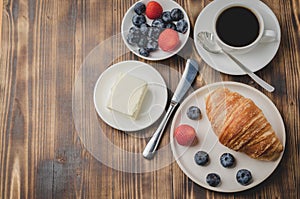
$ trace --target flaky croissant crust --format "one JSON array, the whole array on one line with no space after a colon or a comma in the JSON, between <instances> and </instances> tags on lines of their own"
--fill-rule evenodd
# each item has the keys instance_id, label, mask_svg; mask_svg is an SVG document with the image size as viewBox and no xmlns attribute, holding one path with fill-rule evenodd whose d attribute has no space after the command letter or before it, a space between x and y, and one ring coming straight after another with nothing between
<instances>
[{"instance_id":1,"label":"flaky croissant crust","mask_svg":"<svg viewBox=\"0 0 300 199\"><path fill-rule=\"evenodd\" d=\"M283 150L283 146L272 128L272 127L265 117L261 109L258 108L252 100L244 97L236 92L232 92L226 88L218 88L209 94L206 99L206 111L208 118L215 133L218 137L220 142L224 145L233 150L243 152L255 159L264 160L276 160L280 155Z\"/></svg>"}]
</instances>

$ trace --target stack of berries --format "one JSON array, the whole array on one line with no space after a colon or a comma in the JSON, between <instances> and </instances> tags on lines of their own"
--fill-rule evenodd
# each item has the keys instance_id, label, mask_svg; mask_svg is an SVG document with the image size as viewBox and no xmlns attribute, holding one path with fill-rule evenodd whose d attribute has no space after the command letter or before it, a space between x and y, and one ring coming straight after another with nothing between
<instances>
[{"instance_id":1,"label":"stack of berries","mask_svg":"<svg viewBox=\"0 0 300 199\"><path fill-rule=\"evenodd\" d=\"M134 7L134 11L135 13L132 18L132 22L134 26L131 27L127 36L127 41L130 45L139 47L139 54L145 57L149 56L151 52L156 51L158 47L164 51L168 52L173 50L177 47L180 42L178 33L186 33L188 29L188 24L184 17L183 13L179 8L175 8L170 11L163 11L162 6L158 3L154 1L150 1L147 5L141 2L136 3ZM151 25L147 24L147 18L152 21Z\"/></svg>"}]
</instances>

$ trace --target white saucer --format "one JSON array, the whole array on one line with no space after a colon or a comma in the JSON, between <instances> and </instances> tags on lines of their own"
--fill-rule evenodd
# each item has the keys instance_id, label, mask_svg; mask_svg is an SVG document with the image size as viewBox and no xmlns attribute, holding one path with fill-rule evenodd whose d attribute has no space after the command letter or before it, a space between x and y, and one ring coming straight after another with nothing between
<instances>
[{"instance_id":1,"label":"white saucer","mask_svg":"<svg viewBox=\"0 0 300 199\"><path fill-rule=\"evenodd\" d=\"M155 122L161 115L164 111L167 101L168 94L166 85L160 73L151 66L145 63L137 61L123 61L125 62L120 62L111 66L102 73L96 83L94 90L94 104L97 112L101 119L109 125L114 128L124 131L137 131L145 128L149 126ZM120 113L111 110L106 107L109 97L111 88L116 80L119 73L127 73L133 76L139 77L148 83L148 90L144 99L141 110L136 120L134 120Z\"/></svg>"},{"instance_id":2,"label":"white saucer","mask_svg":"<svg viewBox=\"0 0 300 199\"><path fill-rule=\"evenodd\" d=\"M126 40L127 35L129 31L130 27L134 26L132 23L132 18L135 13L134 10L134 4L129 8L124 17L122 21L121 30L123 40L127 47L136 55L144 59L149 60L156 61L166 59L178 53L183 47L187 41L189 37L190 29L190 24L188 16L185 11L179 4L172 0L156 0L162 7L164 12L165 11L170 11L174 8L179 8L184 14L184 19L187 21L188 25L188 29L186 33L183 34L178 32L179 36L180 43L176 49L170 52L168 52L164 51L159 48L155 51L150 53L149 57L146 57L139 54L138 49L140 49L136 46L133 46L129 44ZM142 0L138 2L143 2L146 6L150 0ZM147 23L147 24L151 25L152 21L146 17Z\"/></svg>"},{"instance_id":3,"label":"white saucer","mask_svg":"<svg viewBox=\"0 0 300 199\"><path fill-rule=\"evenodd\" d=\"M214 0L203 9L199 15L196 21L194 31L194 40L196 48L198 52L205 62L213 68L218 71L226 74L236 75L240 75L245 74L235 63L224 55L220 54L214 54L210 53L203 49L197 41L197 34L202 31L213 32L213 26L212 21L216 12L225 4L237 2L242 2L245 4L251 5L257 9L261 14L264 20L265 25L265 29L274 30L277 34L277 39L275 42L260 44L253 50L246 54L240 55L236 55L236 59L237 58L250 69L254 72L259 70L266 66L274 57L279 47L281 36L281 32L279 24L277 19L275 15L272 11L267 5L262 2L258 0Z\"/></svg>"},{"instance_id":4,"label":"white saucer","mask_svg":"<svg viewBox=\"0 0 300 199\"><path fill-rule=\"evenodd\" d=\"M232 91L237 92L247 98L251 99L263 112L284 147L286 142L286 134L283 120L277 108L269 98L261 92L254 88L244 84L233 82L219 82L207 85L195 91L184 100L177 111L172 122L170 134L170 143L173 154L181 170L192 180L201 186L214 191L223 192L237 192L249 189L261 183L270 176L277 167L283 155L283 151L277 160L273 161L262 161L250 158L250 157L243 153L234 151L220 144L217 137L211 128L210 123L206 114L205 99L208 93L219 87L226 87ZM197 144L189 147L185 147L178 144L175 140L173 134L176 127L181 124L187 124L192 126L196 131L198 141ZM253 178L253 182L245 186L238 183L235 177L236 174L239 169L247 169L251 171ZM195 153L201 149L209 153L210 160L207 166L200 166L195 163L194 158ZM220 163L219 157L226 152L230 153L236 158L236 165L232 168L224 168ZM196 121L190 119L185 115L190 106L198 106L202 113L202 119ZM216 173L220 175L221 179L221 184L216 187L209 186L206 182L206 175L209 173Z\"/></svg>"}]
</instances>

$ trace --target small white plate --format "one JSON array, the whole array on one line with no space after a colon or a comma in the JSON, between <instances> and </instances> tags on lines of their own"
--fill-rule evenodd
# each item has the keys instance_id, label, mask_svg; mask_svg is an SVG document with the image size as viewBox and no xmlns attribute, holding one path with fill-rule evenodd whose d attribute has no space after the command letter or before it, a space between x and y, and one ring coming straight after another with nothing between
<instances>
[{"instance_id":1,"label":"small white plate","mask_svg":"<svg viewBox=\"0 0 300 199\"><path fill-rule=\"evenodd\" d=\"M196 38L199 32L204 31L213 32L213 25L212 21L216 12L223 6L229 3L242 2L247 5L251 5L259 11L263 17L266 29L273 30L277 33L277 40L273 42L269 43L261 43L254 49L247 54L235 55L237 59L247 66L250 70L254 72L259 70L266 66L274 57L279 47L281 36L281 32L279 24L277 19L275 15L272 11L267 5L262 2L258 0L215 0L206 6L199 15L196 21L194 31L194 40L196 48L198 52L205 62L213 68L218 71L226 74L237 75L241 75L245 74L235 63L223 54L213 54L206 51L198 42Z\"/></svg>"},{"instance_id":2,"label":"small white plate","mask_svg":"<svg viewBox=\"0 0 300 199\"><path fill-rule=\"evenodd\" d=\"M130 45L126 40L127 35L129 31L130 27L134 26L132 23L132 18L135 14L134 10L134 6L135 4L130 7L126 13L122 21L121 30L123 40L126 45L132 52L138 56L147 60L157 61L160 60L166 59L178 53L183 47L187 41L189 37L190 29L190 24L188 16L185 11L179 4L172 0L154 0L157 2L162 6L164 12L165 11L170 11L174 8L179 8L184 14L184 19L187 21L188 25L188 29L186 33L183 34L178 32L179 36L180 43L176 49L171 52L167 52L162 50L159 48L155 51L150 53L149 57L147 57L140 55L138 51L139 47ZM143 2L146 6L150 0L142 0L138 2ZM153 20L151 20L146 17L147 21L147 25L148 23L151 27L151 24Z\"/></svg>"},{"instance_id":3,"label":"small white plate","mask_svg":"<svg viewBox=\"0 0 300 199\"><path fill-rule=\"evenodd\" d=\"M101 119L109 125L114 128L124 131L137 131L145 128L149 126L155 122L161 115L164 111L167 101L167 88L165 83L160 73L151 66L145 63L137 61L123 61L125 62L120 62L111 66L102 73L96 83L94 90L94 104L97 112ZM136 120L134 120L121 113L116 112L111 110L106 107L110 95L110 91L119 73L126 73L137 77L142 79L148 83L148 90L145 96L142 106L141 110Z\"/></svg>"},{"instance_id":4,"label":"small white plate","mask_svg":"<svg viewBox=\"0 0 300 199\"><path fill-rule=\"evenodd\" d=\"M174 156L181 169L188 177L201 186L214 191L223 192L237 192L249 189L263 182L277 167L284 153L275 161L262 161L250 158L244 153L233 151L219 143L217 138L210 126L210 123L207 117L205 109L205 98L207 94L218 87L225 87L231 90L239 93L245 97L253 100L258 107L262 110L265 116L272 126L283 146L285 146L286 138L284 123L279 112L271 100L262 93L254 88L244 84L233 82L220 82L207 85L197 90L188 97L186 98L177 111L172 122L170 138L171 148ZM181 124L189 124L196 130L198 142L195 146L185 147L178 144L175 140L173 134L175 128ZM240 185L236 180L235 176L238 170L244 168L250 170L253 177L253 182L246 186ZM194 155L198 150L203 150L209 153L210 160L209 164L205 166L198 166L194 161ZM236 165L232 168L224 168L220 163L219 157L226 152L232 153L236 160ZM202 112L203 118L197 121L190 120L186 115L187 109L193 105L198 106ZM219 174L221 178L221 184L217 187L211 187L206 182L206 175L211 172Z\"/></svg>"}]
</instances>

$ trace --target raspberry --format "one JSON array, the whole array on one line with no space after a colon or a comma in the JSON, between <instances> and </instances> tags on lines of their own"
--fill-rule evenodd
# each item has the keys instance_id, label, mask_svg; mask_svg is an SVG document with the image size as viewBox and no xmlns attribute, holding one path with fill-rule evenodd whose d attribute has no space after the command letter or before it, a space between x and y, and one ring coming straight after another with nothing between
<instances>
[{"instance_id":1,"label":"raspberry","mask_svg":"<svg viewBox=\"0 0 300 199\"><path fill-rule=\"evenodd\" d=\"M175 49L179 43L179 36L177 32L175 30L171 29L165 29L160 35L158 39L158 43L160 48L164 51L171 51Z\"/></svg>"},{"instance_id":2,"label":"raspberry","mask_svg":"<svg viewBox=\"0 0 300 199\"><path fill-rule=\"evenodd\" d=\"M162 6L158 3L154 1L150 1L147 5L146 8L146 12L145 12L147 17L150 19L155 19L159 18L162 14L163 10Z\"/></svg>"},{"instance_id":3,"label":"raspberry","mask_svg":"<svg viewBox=\"0 0 300 199\"><path fill-rule=\"evenodd\" d=\"M182 124L175 129L174 136L178 143L179 144L184 146L188 146L192 144L196 136L196 132L195 132L194 128L186 124Z\"/></svg>"}]
</instances>

